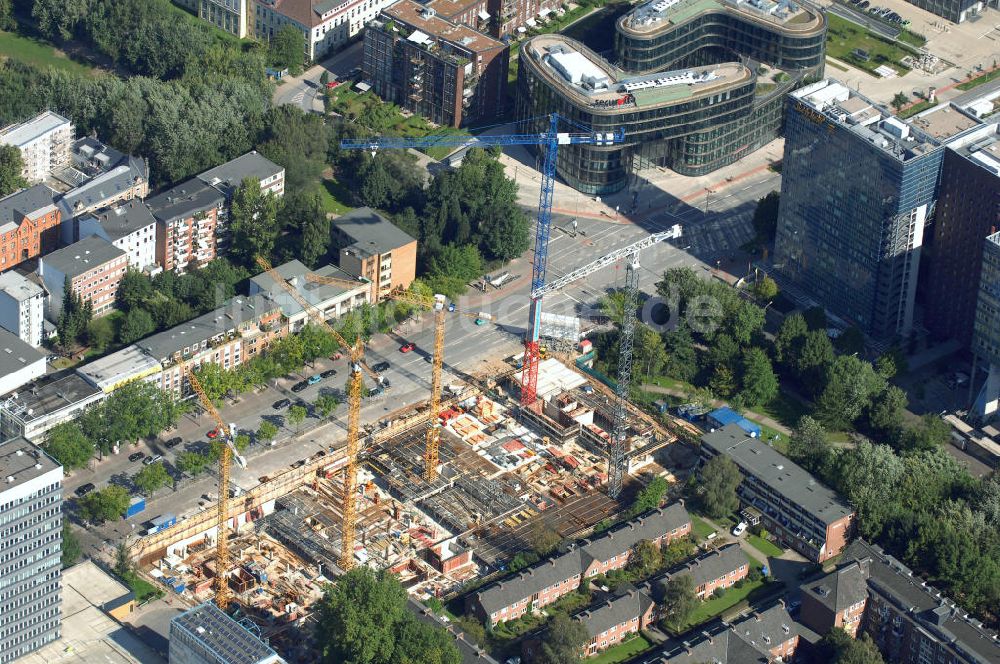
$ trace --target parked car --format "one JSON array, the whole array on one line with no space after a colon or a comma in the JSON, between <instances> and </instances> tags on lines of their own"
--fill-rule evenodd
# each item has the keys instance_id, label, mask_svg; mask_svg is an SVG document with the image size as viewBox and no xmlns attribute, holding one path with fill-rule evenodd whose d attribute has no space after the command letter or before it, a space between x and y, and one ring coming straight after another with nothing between
<instances>
[{"instance_id":1,"label":"parked car","mask_svg":"<svg viewBox=\"0 0 1000 664\"><path fill-rule=\"evenodd\" d=\"M92 483L87 483L82 485L75 490L75 494L80 497L82 497L93 491L97 487Z\"/></svg>"},{"instance_id":2,"label":"parked car","mask_svg":"<svg viewBox=\"0 0 1000 664\"><path fill-rule=\"evenodd\" d=\"M142 452L135 452L130 454L128 458L129 462L135 462L140 460L144 458L145 454Z\"/></svg>"},{"instance_id":3,"label":"parked car","mask_svg":"<svg viewBox=\"0 0 1000 664\"><path fill-rule=\"evenodd\" d=\"M408 353L413 351L416 347L413 342L407 342L400 347L399 351L402 353Z\"/></svg>"},{"instance_id":4,"label":"parked car","mask_svg":"<svg viewBox=\"0 0 1000 664\"><path fill-rule=\"evenodd\" d=\"M168 440L164 443L164 448L171 449L182 443L182 438L179 437L175 437Z\"/></svg>"},{"instance_id":5,"label":"parked car","mask_svg":"<svg viewBox=\"0 0 1000 664\"><path fill-rule=\"evenodd\" d=\"M213 440L219 437L220 433L221 432L217 429L212 429L214 430L209 431L207 435L208 438Z\"/></svg>"},{"instance_id":6,"label":"parked car","mask_svg":"<svg viewBox=\"0 0 1000 664\"><path fill-rule=\"evenodd\" d=\"M320 374L321 378L326 379L336 375L337 371L334 369L331 369L324 371Z\"/></svg>"},{"instance_id":7,"label":"parked car","mask_svg":"<svg viewBox=\"0 0 1000 664\"><path fill-rule=\"evenodd\" d=\"M331 361L336 361L341 359L343 357L342 353L338 352L330 356Z\"/></svg>"},{"instance_id":8,"label":"parked car","mask_svg":"<svg viewBox=\"0 0 1000 664\"><path fill-rule=\"evenodd\" d=\"M271 407L275 410L278 410L286 408L290 406L292 402L286 398L285 399L281 399L273 403Z\"/></svg>"},{"instance_id":9,"label":"parked car","mask_svg":"<svg viewBox=\"0 0 1000 664\"><path fill-rule=\"evenodd\" d=\"M732 533L734 536L739 537L743 535L746 532L748 524L742 521L733 528Z\"/></svg>"},{"instance_id":10,"label":"parked car","mask_svg":"<svg viewBox=\"0 0 1000 664\"><path fill-rule=\"evenodd\" d=\"M390 364L387 362L380 362L373 365L372 369L375 371L380 373L386 371L390 368Z\"/></svg>"},{"instance_id":11,"label":"parked car","mask_svg":"<svg viewBox=\"0 0 1000 664\"><path fill-rule=\"evenodd\" d=\"M322 381L323 377L319 374L314 374L307 379L306 382L309 385L313 385L318 383Z\"/></svg>"},{"instance_id":12,"label":"parked car","mask_svg":"<svg viewBox=\"0 0 1000 664\"><path fill-rule=\"evenodd\" d=\"M292 386L291 390L296 393L300 392L306 389L309 384L305 381L301 381Z\"/></svg>"},{"instance_id":13,"label":"parked car","mask_svg":"<svg viewBox=\"0 0 1000 664\"><path fill-rule=\"evenodd\" d=\"M142 463L145 465L151 465L160 461L163 459L163 456L159 454L155 454L144 459Z\"/></svg>"}]
</instances>

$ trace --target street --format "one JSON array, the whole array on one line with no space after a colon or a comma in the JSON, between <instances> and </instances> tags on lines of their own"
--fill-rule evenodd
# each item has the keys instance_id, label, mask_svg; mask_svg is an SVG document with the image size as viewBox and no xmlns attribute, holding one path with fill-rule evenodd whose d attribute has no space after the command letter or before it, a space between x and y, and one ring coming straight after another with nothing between
<instances>
[{"instance_id":1,"label":"street","mask_svg":"<svg viewBox=\"0 0 1000 664\"><path fill-rule=\"evenodd\" d=\"M331 80L345 78L352 70L361 66L363 53L363 43L358 41L333 55L328 59L311 67L298 77L285 77L276 88L272 98L273 106L288 104L299 106L304 111L321 113L325 111L321 91L320 77L324 71L329 72Z\"/></svg>"}]
</instances>

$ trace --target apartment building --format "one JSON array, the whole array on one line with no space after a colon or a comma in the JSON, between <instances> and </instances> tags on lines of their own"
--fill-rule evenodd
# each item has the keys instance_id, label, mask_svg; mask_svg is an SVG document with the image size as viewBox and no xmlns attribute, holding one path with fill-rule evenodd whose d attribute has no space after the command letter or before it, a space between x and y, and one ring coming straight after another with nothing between
<instances>
[{"instance_id":1,"label":"apartment building","mask_svg":"<svg viewBox=\"0 0 1000 664\"><path fill-rule=\"evenodd\" d=\"M45 111L32 119L0 129L0 144L12 145L20 150L24 166L21 175L31 184L41 183L47 179L56 171L66 167L71 161L70 150L74 135L74 128L70 120L54 112Z\"/></svg>"},{"instance_id":2,"label":"apartment building","mask_svg":"<svg viewBox=\"0 0 1000 664\"><path fill-rule=\"evenodd\" d=\"M98 236L90 236L78 242L43 256L39 261L37 274L44 284L49 295L48 314L51 321L57 320L62 310L65 282L68 278L73 291L92 306L94 316L98 317L111 312L114 307L118 286L125 274L128 261L127 253Z\"/></svg>"},{"instance_id":3,"label":"apartment building","mask_svg":"<svg viewBox=\"0 0 1000 664\"><path fill-rule=\"evenodd\" d=\"M231 204L233 196L237 188L248 178L256 179L259 183L262 192L272 194L278 197L282 197L285 190L285 169L255 151L250 152L204 172L197 176L198 180L219 190L226 198L227 204Z\"/></svg>"},{"instance_id":4,"label":"apartment building","mask_svg":"<svg viewBox=\"0 0 1000 664\"><path fill-rule=\"evenodd\" d=\"M0 274L0 327L16 335L23 341L33 347L41 346L43 338L45 298L45 291L37 282L15 271L11 270Z\"/></svg>"},{"instance_id":5,"label":"apartment building","mask_svg":"<svg viewBox=\"0 0 1000 664\"><path fill-rule=\"evenodd\" d=\"M372 22L365 33L363 71L366 80L383 100L395 103L438 124L457 127L480 120L495 118L502 112L506 91L509 51L506 44L471 28L466 24L452 21L440 16L435 9L412 0L400 0L384 10L378 20Z\"/></svg>"},{"instance_id":6,"label":"apartment building","mask_svg":"<svg viewBox=\"0 0 1000 664\"><path fill-rule=\"evenodd\" d=\"M16 395L9 395L0 401L0 439L22 437L34 442L44 441L48 431L59 424L75 419L87 408L103 399L106 395L75 373L59 373L43 377L24 389L18 391Z\"/></svg>"},{"instance_id":7,"label":"apartment building","mask_svg":"<svg viewBox=\"0 0 1000 664\"><path fill-rule=\"evenodd\" d=\"M802 623L821 634L843 623L848 632L869 634L887 661L899 664L924 664L928 662L947 662L951 664L977 664L1000 661L1000 637L963 611L880 547L858 539L844 551L841 566L833 572L802 587Z\"/></svg>"},{"instance_id":8,"label":"apartment building","mask_svg":"<svg viewBox=\"0 0 1000 664\"><path fill-rule=\"evenodd\" d=\"M156 267L156 220L146 205L140 200L135 200L80 218L77 222L77 235L80 240L91 236L98 237L112 244L126 253L128 266L138 270L150 270Z\"/></svg>"},{"instance_id":9,"label":"apartment building","mask_svg":"<svg viewBox=\"0 0 1000 664\"><path fill-rule=\"evenodd\" d=\"M848 543L854 518L854 510L833 491L819 483L812 475L777 452L758 438L750 436L736 424L731 424L702 436L701 454L704 461L719 454L727 456L738 466L743 477L738 492L742 505L755 507L761 512L763 525L784 543L815 562L822 562L839 554Z\"/></svg>"},{"instance_id":10,"label":"apartment building","mask_svg":"<svg viewBox=\"0 0 1000 664\"><path fill-rule=\"evenodd\" d=\"M20 389L25 385L44 375L46 371L46 355L24 342L19 337L5 329L0 328L0 395L6 395Z\"/></svg>"},{"instance_id":11,"label":"apartment building","mask_svg":"<svg viewBox=\"0 0 1000 664\"><path fill-rule=\"evenodd\" d=\"M220 664L224 663L243 664L284 664L284 660L249 630L222 611L211 602L206 602L171 618L169 633L169 664Z\"/></svg>"},{"instance_id":12,"label":"apartment building","mask_svg":"<svg viewBox=\"0 0 1000 664\"><path fill-rule=\"evenodd\" d=\"M639 541L648 540L661 547L668 546L670 542L690 534L692 521L680 502L666 507L650 511L592 540L584 540L564 552L542 561L531 567L474 593L468 599L469 607L478 617L492 625L517 618L528 612L536 611L578 588L582 580L625 567Z\"/></svg>"},{"instance_id":13,"label":"apartment building","mask_svg":"<svg viewBox=\"0 0 1000 664\"><path fill-rule=\"evenodd\" d=\"M206 363L215 364L226 370L234 369L267 348L271 342L288 332L279 304L264 294L239 296L229 300L220 308L170 329L152 335L130 346L80 367L77 371L83 379L106 394L131 381L144 380L154 384L166 391L173 391L177 397L188 396L190 388L178 362L182 358L189 367L196 367Z\"/></svg>"},{"instance_id":14,"label":"apartment building","mask_svg":"<svg viewBox=\"0 0 1000 664\"><path fill-rule=\"evenodd\" d=\"M146 203L156 220L156 263L165 270L183 272L189 267L202 267L216 257L216 236L221 211L225 208L225 197L216 189L196 179L192 179L149 199Z\"/></svg>"},{"instance_id":15,"label":"apartment building","mask_svg":"<svg viewBox=\"0 0 1000 664\"><path fill-rule=\"evenodd\" d=\"M299 296L307 302L329 322L356 308L370 301L371 287L369 283L361 280L331 265L324 266L316 270L310 270L297 259L273 268L287 284L295 288ZM298 299L294 297L269 274L265 272L251 278L249 286L250 295L264 294L279 303L290 333L297 332L312 320L309 312L305 310ZM353 288L341 285L319 283L306 279L309 274L321 277L329 277L357 283Z\"/></svg>"},{"instance_id":16,"label":"apartment building","mask_svg":"<svg viewBox=\"0 0 1000 664\"><path fill-rule=\"evenodd\" d=\"M498 38L523 36L530 29L539 25L538 19L545 20L553 11L560 10L560 3L554 0L488 0L487 9L492 21L491 30L492 34Z\"/></svg>"},{"instance_id":17,"label":"apartment building","mask_svg":"<svg viewBox=\"0 0 1000 664\"><path fill-rule=\"evenodd\" d=\"M200 18L241 39L251 37L252 25L252 0L174 0L179 4L187 8Z\"/></svg>"},{"instance_id":18,"label":"apartment building","mask_svg":"<svg viewBox=\"0 0 1000 664\"><path fill-rule=\"evenodd\" d=\"M655 617L655 603L647 594L634 588L627 588L616 596L574 615L573 619L581 623L586 628L589 641L583 646L584 655L588 657L596 654L619 643L629 635L637 633L651 624Z\"/></svg>"},{"instance_id":19,"label":"apartment building","mask_svg":"<svg viewBox=\"0 0 1000 664\"><path fill-rule=\"evenodd\" d=\"M376 17L383 8L396 0L256 0L254 20L256 36L263 40L270 40L284 25L290 25L302 31L305 41L304 60L311 61L320 59L327 53L343 45L360 33L367 23Z\"/></svg>"},{"instance_id":20,"label":"apartment building","mask_svg":"<svg viewBox=\"0 0 1000 664\"><path fill-rule=\"evenodd\" d=\"M686 576L692 579L694 591L698 599L709 600L716 589L727 589L733 586L739 581L746 578L749 572L749 562L738 543L734 542L702 554L690 562L683 564L648 582L642 587L655 599L662 600L665 587L671 579L680 576Z\"/></svg>"},{"instance_id":21,"label":"apartment building","mask_svg":"<svg viewBox=\"0 0 1000 664\"><path fill-rule=\"evenodd\" d=\"M0 609L0 662L6 664L37 650L60 637L60 595L63 468L38 447L21 438L14 438L0 445L0 470L6 479L0 490Z\"/></svg>"},{"instance_id":22,"label":"apartment building","mask_svg":"<svg viewBox=\"0 0 1000 664\"><path fill-rule=\"evenodd\" d=\"M415 278L417 241L369 206L354 210L334 220L331 226L332 243L339 251L338 266L346 273L369 281L371 285L369 300L373 305L394 290L408 288Z\"/></svg>"},{"instance_id":23,"label":"apartment building","mask_svg":"<svg viewBox=\"0 0 1000 664\"><path fill-rule=\"evenodd\" d=\"M730 622L715 621L693 633L669 640L659 650L636 661L636 664L697 664L708 662L715 664L735 664L785 662L793 661L798 648L800 636L798 626L789 615L783 603L779 602L767 608L755 610Z\"/></svg>"},{"instance_id":24,"label":"apartment building","mask_svg":"<svg viewBox=\"0 0 1000 664\"><path fill-rule=\"evenodd\" d=\"M55 248L58 243L61 214L55 203L56 193L46 185L38 184L0 199L0 271L8 270L23 262Z\"/></svg>"},{"instance_id":25,"label":"apartment building","mask_svg":"<svg viewBox=\"0 0 1000 664\"><path fill-rule=\"evenodd\" d=\"M73 141L71 152L72 162L67 167L53 173L52 182L62 193L59 202L63 224L68 224L76 217L137 198L142 199L149 194L149 164L143 159L124 154L89 136ZM70 242L71 226L63 231L64 242Z\"/></svg>"}]
</instances>

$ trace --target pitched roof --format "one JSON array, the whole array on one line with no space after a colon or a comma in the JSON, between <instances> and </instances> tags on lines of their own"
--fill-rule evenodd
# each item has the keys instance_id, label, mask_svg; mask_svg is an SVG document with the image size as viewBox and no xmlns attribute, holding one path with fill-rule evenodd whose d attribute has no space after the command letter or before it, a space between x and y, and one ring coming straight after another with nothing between
<instances>
[{"instance_id":1,"label":"pitched roof","mask_svg":"<svg viewBox=\"0 0 1000 664\"><path fill-rule=\"evenodd\" d=\"M47 268L52 268L71 278L78 276L125 255L124 251L98 236L90 236L77 242L42 256L40 260L40 272Z\"/></svg>"},{"instance_id":2,"label":"pitched roof","mask_svg":"<svg viewBox=\"0 0 1000 664\"><path fill-rule=\"evenodd\" d=\"M274 11L293 20L306 27L315 27L323 22L322 15L345 3L332 0L274 0L272 4Z\"/></svg>"},{"instance_id":3,"label":"pitched roof","mask_svg":"<svg viewBox=\"0 0 1000 664\"><path fill-rule=\"evenodd\" d=\"M581 549L574 547L568 551L541 561L512 577L495 583L476 593L476 598L488 615L513 604L555 584L560 583L581 574Z\"/></svg>"},{"instance_id":4,"label":"pitched roof","mask_svg":"<svg viewBox=\"0 0 1000 664\"><path fill-rule=\"evenodd\" d=\"M40 285L21 274L12 270L0 274L0 290L16 301L20 302L40 295L44 295L44 290Z\"/></svg>"},{"instance_id":5,"label":"pitched roof","mask_svg":"<svg viewBox=\"0 0 1000 664\"><path fill-rule=\"evenodd\" d=\"M823 577L802 585L801 591L813 598L832 612L837 613L864 600L867 595L867 580L869 576L869 564L864 561L852 561Z\"/></svg>"},{"instance_id":6,"label":"pitched roof","mask_svg":"<svg viewBox=\"0 0 1000 664\"><path fill-rule=\"evenodd\" d=\"M118 165L109 170L98 175L63 195L59 202L60 209L65 218L71 218L85 209L101 205L120 194L133 188L136 182L145 178L142 172L136 168L134 164L142 164L138 159L128 163Z\"/></svg>"},{"instance_id":7,"label":"pitched roof","mask_svg":"<svg viewBox=\"0 0 1000 664\"><path fill-rule=\"evenodd\" d=\"M654 540L690 522L690 516L680 502L665 507L652 510L607 531L597 538L582 544L583 553L593 560L604 562L631 549L642 540Z\"/></svg>"},{"instance_id":8,"label":"pitched roof","mask_svg":"<svg viewBox=\"0 0 1000 664\"><path fill-rule=\"evenodd\" d=\"M0 326L0 374L5 376L44 360L45 356L37 350L26 343L19 337Z\"/></svg>"},{"instance_id":9,"label":"pitched roof","mask_svg":"<svg viewBox=\"0 0 1000 664\"><path fill-rule=\"evenodd\" d=\"M595 605L573 616L574 619L582 623L591 639L615 626L628 622L645 614L649 607L653 605L653 601L645 592L632 588L617 596Z\"/></svg>"},{"instance_id":10,"label":"pitched roof","mask_svg":"<svg viewBox=\"0 0 1000 664\"><path fill-rule=\"evenodd\" d=\"M767 651L793 638L798 635L797 625L788 613L784 605L779 602L761 611L755 611L751 614L731 622L731 628L741 638L760 650Z\"/></svg>"},{"instance_id":11,"label":"pitched roof","mask_svg":"<svg viewBox=\"0 0 1000 664\"><path fill-rule=\"evenodd\" d=\"M445 629L454 639L461 655L463 664L498 664L496 660L472 641L459 629L452 623L447 623L417 600L410 598L406 607L422 622Z\"/></svg>"},{"instance_id":12,"label":"pitched roof","mask_svg":"<svg viewBox=\"0 0 1000 664\"><path fill-rule=\"evenodd\" d=\"M44 184L38 184L11 194L0 200L0 233L6 233L16 227L21 216L34 217L39 212L53 207L56 196L56 192Z\"/></svg>"},{"instance_id":13,"label":"pitched roof","mask_svg":"<svg viewBox=\"0 0 1000 664\"><path fill-rule=\"evenodd\" d=\"M351 243L347 248L365 255L382 254L407 245L416 240L370 207L363 207L354 210L334 220L332 225L333 229L350 238Z\"/></svg>"},{"instance_id":14,"label":"pitched roof","mask_svg":"<svg viewBox=\"0 0 1000 664\"><path fill-rule=\"evenodd\" d=\"M70 120L52 111L45 111L34 117L24 122L7 126L0 129L0 144L6 144L20 147L35 140L41 136L62 126L71 126Z\"/></svg>"},{"instance_id":15,"label":"pitched roof","mask_svg":"<svg viewBox=\"0 0 1000 664\"><path fill-rule=\"evenodd\" d=\"M718 579L748 563L746 555L742 552L738 543L731 543L721 547L707 552L686 563L676 567L650 581L649 588L655 598L662 598L666 583L675 576L688 576L692 579L694 588Z\"/></svg>"},{"instance_id":16,"label":"pitched roof","mask_svg":"<svg viewBox=\"0 0 1000 664\"><path fill-rule=\"evenodd\" d=\"M219 191L195 178L182 183L147 200L147 204L157 220L164 222L169 222L178 219L186 219L197 213L206 211L214 207L222 206L225 202L224 197Z\"/></svg>"},{"instance_id":17,"label":"pitched roof","mask_svg":"<svg viewBox=\"0 0 1000 664\"><path fill-rule=\"evenodd\" d=\"M738 425L730 424L713 432L704 434L701 439L708 448L729 457L740 467L751 473L775 492L782 496L792 505L796 505L823 523L829 525L855 512L837 493L818 482L811 474L778 452L758 438L748 436Z\"/></svg>"},{"instance_id":18,"label":"pitched roof","mask_svg":"<svg viewBox=\"0 0 1000 664\"><path fill-rule=\"evenodd\" d=\"M204 183L218 188L229 197L235 191L246 178L265 179L281 173L285 169L255 151L250 152L204 172L196 177Z\"/></svg>"}]
</instances>

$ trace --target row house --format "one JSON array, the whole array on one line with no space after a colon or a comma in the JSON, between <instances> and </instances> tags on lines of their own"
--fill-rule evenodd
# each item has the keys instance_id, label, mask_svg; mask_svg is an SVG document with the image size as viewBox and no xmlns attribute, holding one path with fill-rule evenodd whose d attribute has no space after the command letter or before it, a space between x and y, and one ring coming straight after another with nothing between
<instances>
[{"instance_id":1,"label":"row house","mask_svg":"<svg viewBox=\"0 0 1000 664\"><path fill-rule=\"evenodd\" d=\"M102 316L113 310L119 285L125 274L128 262L128 254L100 237L92 236L43 256L39 260L37 272L48 293L48 317L53 321L57 320L61 312L67 280L73 291L86 303L90 303L94 316Z\"/></svg>"},{"instance_id":2,"label":"row house","mask_svg":"<svg viewBox=\"0 0 1000 664\"><path fill-rule=\"evenodd\" d=\"M34 258L55 248L58 244L61 215L56 203L56 193L46 185L39 184L12 194L0 200L0 271L8 270L27 260Z\"/></svg>"},{"instance_id":3,"label":"row house","mask_svg":"<svg viewBox=\"0 0 1000 664\"><path fill-rule=\"evenodd\" d=\"M493 584L469 597L469 609L491 625L515 619L528 612L537 610L555 601L578 588L582 580L617 569L623 568L627 563L635 546L641 541L648 540L661 547L667 546L673 541L691 533L691 518L679 502L666 507L652 510L592 540L586 540L574 545L567 551L540 562L516 575Z\"/></svg>"},{"instance_id":4,"label":"row house","mask_svg":"<svg viewBox=\"0 0 1000 664\"><path fill-rule=\"evenodd\" d=\"M587 631L588 640L583 648L585 657L594 655L619 643L631 634L636 634L641 630L646 629L655 619L655 603L647 594L634 588L630 588L617 596L573 616L573 619L581 623Z\"/></svg>"},{"instance_id":5,"label":"row house","mask_svg":"<svg viewBox=\"0 0 1000 664\"><path fill-rule=\"evenodd\" d=\"M920 578L902 563L878 547L863 540L856 540L844 551L839 568L823 577L800 586L802 602L800 622L821 635L836 627L841 627L854 636L865 634L871 637L887 661L902 664L923 664L927 662L947 662L951 664L981 664L985 662L1000 662L1000 637Z\"/></svg>"},{"instance_id":6,"label":"row house","mask_svg":"<svg viewBox=\"0 0 1000 664\"><path fill-rule=\"evenodd\" d=\"M704 462L720 453L733 461L741 471L742 479L737 491L742 505L753 507L761 512L764 526L786 545L815 562L823 562L841 553L848 544L855 515L854 510L836 492L821 484L808 472L736 424L729 424L702 436L701 455Z\"/></svg>"},{"instance_id":7,"label":"row house","mask_svg":"<svg viewBox=\"0 0 1000 664\"><path fill-rule=\"evenodd\" d=\"M190 267L195 268L203 267L216 257L216 235L220 214L225 208L225 197L216 189L195 178L187 181L149 199L147 203L156 221L156 239L157 263L165 270L183 272Z\"/></svg>"},{"instance_id":8,"label":"row house","mask_svg":"<svg viewBox=\"0 0 1000 664\"><path fill-rule=\"evenodd\" d=\"M747 557L742 551L738 543L731 543L716 549L714 549L700 555L690 562L683 564L644 584L643 588L658 600L663 597L666 586L671 579L680 576L690 576L696 597L703 600L709 599L717 589L726 589L733 586L739 581L746 578L749 572L749 565Z\"/></svg>"}]
</instances>

